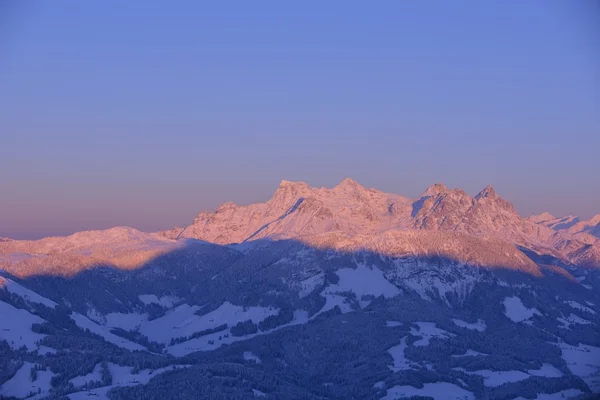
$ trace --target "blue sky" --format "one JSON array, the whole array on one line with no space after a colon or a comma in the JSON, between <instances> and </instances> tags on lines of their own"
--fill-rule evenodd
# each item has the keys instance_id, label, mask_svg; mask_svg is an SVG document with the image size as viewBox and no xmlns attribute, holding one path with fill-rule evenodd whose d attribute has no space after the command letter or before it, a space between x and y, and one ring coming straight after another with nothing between
<instances>
[{"instance_id":1,"label":"blue sky","mask_svg":"<svg viewBox=\"0 0 600 400\"><path fill-rule=\"evenodd\" d=\"M600 212L599 150L600 146L600 31L595 24L600 13L579 3L539 0L491 2L463 1L301 2L196 2L122 1L4 2L0 17L0 236L31 238L124 224L150 231L188 223L197 212L228 200L245 203L267 200L282 179L304 181L316 186L332 186L348 175L366 186L415 197L432 183L441 182L474 194L490 183L523 214L548 211L558 215L571 213L587 217Z\"/></svg>"}]
</instances>

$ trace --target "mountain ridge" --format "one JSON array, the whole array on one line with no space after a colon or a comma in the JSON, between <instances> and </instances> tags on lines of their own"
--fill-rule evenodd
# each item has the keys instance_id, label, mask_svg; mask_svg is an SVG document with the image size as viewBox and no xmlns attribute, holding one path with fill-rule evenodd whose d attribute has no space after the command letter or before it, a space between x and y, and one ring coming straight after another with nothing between
<instances>
[{"instance_id":1,"label":"mountain ridge","mask_svg":"<svg viewBox=\"0 0 600 400\"><path fill-rule=\"evenodd\" d=\"M590 230L594 222L566 228L545 225L553 218L524 218L489 185L475 196L436 183L415 199L365 188L349 178L332 188L314 188L302 182L283 181L267 202L249 205L223 203L213 211L201 211L187 227L149 234L125 226L33 241L0 242L0 326L0 396L47 399L96 397L108 399L189 398L266 398L365 399L397 398L409 388L414 393L429 395L419 387L437 387L434 398L447 398L447 389L461 390L459 398L535 398L543 389L555 397L600 392L600 344L599 249ZM214 396L205 396L206 388L214 388Z\"/></svg>"},{"instance_id":2,"label":"mountain ridge","mask_svg":"<svg viewBox=\"0 0 600 400\"><path fill-rule=\"evenodd\" d=\"M577 222L564 227L557 227L556 218L549 214L529 217L521 217L510 202L503 199L490 184L472 197L460 188L451 189L440 183L432 184L416 199L364 187L350 177L331 188L315 188L306 183L282 180L270 199L265 202L246 205L224 202L213 211L202 210L187 227L147 233L128 227L116 227L105 230L82 231L65 237L50 237L34 241L9 240L0 242L0 265L11 271L36 271L41 268L59 273L69 259L67 274L99 264L117 265L122 268L133 268L163 253L177 248L181 239L193 239L223 245L233 245L263 239L275 240L296 239L321 248L325 243L333 249L358 249L365 246L385 254L396 254L399 247L407 254L412 247L415 256L448 252L443 246L450 242L459 248L469 248L469 258L454 252L458 260L482 264L482 260L489 260L486 237L508 245L505 255L496 259L495 263L514 266L538 274L539 268L513 262L523 255L520 248L525 248L538 254L551 256L558 262L600 269L600 241L594 234L594 220ZM427 247L413 245L422 240L416 238L427 238Z\"/></svg>"},{"instance_id":3,"label":"mountain ridge","mask_svg":"<svg viewBox=\"0 0 600 400\"><path fill-rule=\"evenodd\" d=\"M399 195L366 188L350 178L346 178L333 188L314 188L303 182L282 181L272 197L265 202L241 206L225 203L217 208L215 212L205 211L197 215L192 224L186 227L181 236L200 239L222 244L236 243L268 237L274 239L303 237L337 231L352 235L369 233L375 235L391 230L417 230L462 232L469 235L494 237L513 244L552 254L567 262L578 262L582 257L581 252L586 253L592 264L600 264L596 249L596 238L583 229L577 232L554 229L541 221L520 216L510 202L501 197L490 184L473 197L460 188L451 189L440 183L430 185L417 199L410 199ZM162 231L161 235L173 239L176 231ZM563 251L565 240L569 240L568 251ZM591 244L593 248L586 250L586 246Z\"/></svg>"}]
</instances>

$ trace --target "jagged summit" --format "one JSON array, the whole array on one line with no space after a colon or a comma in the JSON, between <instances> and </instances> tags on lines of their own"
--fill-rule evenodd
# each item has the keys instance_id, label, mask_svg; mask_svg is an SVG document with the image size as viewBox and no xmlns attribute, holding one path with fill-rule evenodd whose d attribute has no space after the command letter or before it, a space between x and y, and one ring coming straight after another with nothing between
<instances>
[{"instance_id":1,"label":"jagged summit","mask_svg":"<svg viewBox=\"0 0 600 400\"><path fill-rule=\"evenodd\" d=\"M556 217L550 213L548 212L542 212L544 213L529 216L528 219L536 223L541 223L551 221L556 219Z\"/></svg>"},{"instance_id":2,"label":"jagged summit","mask_svg":"<svg viewBox=\"0 0 600 400\"><path fill-rule=\"evenodd\" d=\"M365 188L356 181L348 177L346 177L338 184L332 190L345 191L362 190L366 190Z\"/></svg>"},{"instance_id":3,"label":"jagged summit","mask_svg":"<svg viewBox=\"0 0 600 400\"><path fill-rule=\"evenodd\" d=\"M415 201L396 194L367 189L351 178L346 178L332 188L315 188L304 182L282 180L270 199L263 203L240 205L230 202L223 203L213 211L201 211L189 226L151 234L122 226L104 231L81 232L64 238L49 238L34 242L17 241L1 242L0 253L14 251L45 254L107 245L112 247L133 246L152 248L167 246L180 239L195 239L218 244L232 244L249 242L259 239L292 239L318 244L325 241L334 247L370 243L381 250L401 247L389 237L404 241L416 234L426 237L441 246L447 233L499 240L520 248L526 248L559 257L566 262L576 263L582 260L588 265L600 264L600 214L587 221L569 218L547 220L551 215L522 218L510 203L502 197L489 185L473 198L461 189L450 189L440 183L429 186ZM483 247L474 252L486 251Z\"/></svg>"},{"instance_id":4,"label":"jagged summit","mask_svg":"<svg viewBox=\"0 0 600 400\"><path fill-rule=\"evenodd\" d=\"M282 181L272 197L267 202L245 206L222 205L215 213L203 213L177 237L188 237L224 244L245 242L263 238L312 240L335 237L353 238L357 235L380 235L387 232L405 231L455 232L463 234L495 238L520 246L536 248L547 248L554 253L557 240L554 236L556 231L528 218L521 217L510 202L502 198L492 186L488 185L473 198L461 189L451 189L440 183L431 185L414 201L398 195L365 188L349 176L332 188L315 188L303 182ZM580 240L577 249L593 239Z\"/></svg>"},{"instance_id":5,"label":"jagged summit","mask_svg":"<svg viewBox=\"0 0 600 400\"><path fill-rule=\"evenodd\" d=\"M224 203L223 203L217 207L216 211L218 212L222 212L236 207L238 206L233 202L229 201Z\"/></svg>"},{"instance_id":6,"label":"jagged summit","mask_svg":"<svg viewBox=\"0 0 600 400\"><path fill-rule=\"evenodd\" d=\"M476 199L491 198L497 198L498 196L497 192L495 190L491 185L487 185L484 189L475 196Z\"/></svg>"},{"instance_id":7,"label":"jagged summit","mask_svg":"<svg viewBox=\"0 0 600 400\"><path fill-rule=\"evenodd\" d=\"M438 183L430 185L426 190L425 190L421 196L421 197L428 196L435 196L439 194L448 192L450 190L442 183Z\"/></svg>"},{"instance_id":8,"label":"jagged summit","mask_svg":"<svg viewBox=\"0 0 600 400\"><path fill-rule=\"evenodd\" d=\"M308 184L302 181L296 181L282 180L279 185L278 188L290 188L301 187L305 187L309 186Z\"/></svg>"}]
</instances>

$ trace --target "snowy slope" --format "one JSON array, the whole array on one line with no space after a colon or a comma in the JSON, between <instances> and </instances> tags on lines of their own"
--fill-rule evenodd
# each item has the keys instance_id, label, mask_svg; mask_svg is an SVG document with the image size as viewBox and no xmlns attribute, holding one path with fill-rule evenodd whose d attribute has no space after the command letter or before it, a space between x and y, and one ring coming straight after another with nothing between
<instances>
[{"instance_id":1,"label":"snowy slope","mask_svg":"<svg viewBox=\"0 0 600 400\"><path fill-rule=\"evenodd\" d=\"M43 323L43 319L22 309L18 309L0 300L0 340L6 340L11 347L17 349L25 345L30 351L38 348L37 342L42 339L45 335L34 333L31 329L32 325L36 323Z\"/></svg>"},{"instance_id":2,"label":"snowy slope","mask_svg":"<svg viewBox=\"0 0 600 400\"><path fill-rule=\"evenodd\" d=\"M75 312L71 314L71 319L81 328L89 331L102 337L107 341L128 350L145 350L147 349L143 346L115 335L106 327L99 325L81 314Z\"/></svg>"},{"instance_id":3,"label":"snowy slope","mask_svg":"<svg viewBox=\"0 0 600 400\"><path fill-rule=\"evenodd\" d=\"M4 396L9 397L23 398L28 397L33 394L33 398L41 398L48 394L51 388L50 382L54 374L47 370L36 371L36 379L32 382L30 370L36 365L32 363L26 362L23 365L15 374L11 379L0 386L0 397Z\"/></svg>"}]
</instances>

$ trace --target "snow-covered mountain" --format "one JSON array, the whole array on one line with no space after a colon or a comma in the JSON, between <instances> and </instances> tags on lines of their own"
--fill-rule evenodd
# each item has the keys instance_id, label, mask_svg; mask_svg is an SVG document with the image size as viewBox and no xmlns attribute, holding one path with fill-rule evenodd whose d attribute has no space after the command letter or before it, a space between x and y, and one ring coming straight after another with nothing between
<instances>
[{"instance_id":1,"label":"snow-covered mountain","mask_svg":"<svg viewBox=\"0 0 600 400\"><path fill-rule=\"evenodd\" d=\"M283 181L272 198L265 203L239 206L229 202L222 205L213 212L204 211L195 218L192 224L183 229L177 229L159 233L165 237L173 239L183 237L199 239L221 244L241 243L263 238L307 240L314 244L316 236L325 234L329 238L336 235L346 238L358 235L369 235L370 239L394 231L415 231L454 232L476 237L495 238L517 246L522 246L541 254L549 254L567 263L578 263L582 258L581 253L586 253L586 266L600 266L600 259L597 255L600 243L593 235L600 218L580 222L565 230L558 228L549 214L537 217L523 218L517 213L512 204L499 196L490 185L472 198L461 189L449 189L442 184L431 185L418 199L410 200L401 196L364 188L353 180L347 178L333 188L314 188L302 182ZM483 246L480 251L484 253L488 250ZM398 239L411 235L399 235Z\"/></svg>"},{"instance_id":2,"label":"snow-covered mountain","mask_svg":"<svg viewBox=\"0 0 600 400\"><path fill-rule=\"evenodd\" d=\"M243 206L225 203L212 212L202 211L188 227L150 234L124 227L32 241L0 240L0 398L70 398L150 399L179 398L373 399L418 396L440 399L590 398L600 390L600 245L595 231L599 220L560 219L547 214L524 218L489 186L475 196L435 183L414 200L364 187L348 178L333 188L314 188L304 183L283 181L268 202Z\"/></svg>"},{"instance_id":3,"label":"snow-covered mountain","mask_svg":"<svg viewBox=\"0 0 600 400\"><path fill-rule=\"evenodd\" d=\"M588 220L581 220L580 218L573 216L569 216L557 218L548 213L542 213L544 214L535 215L528 218L533 222L548 227L556 231L565 231L571 234L587 233L600 239L600 213Z\"/></svg>"}]
</instances>

